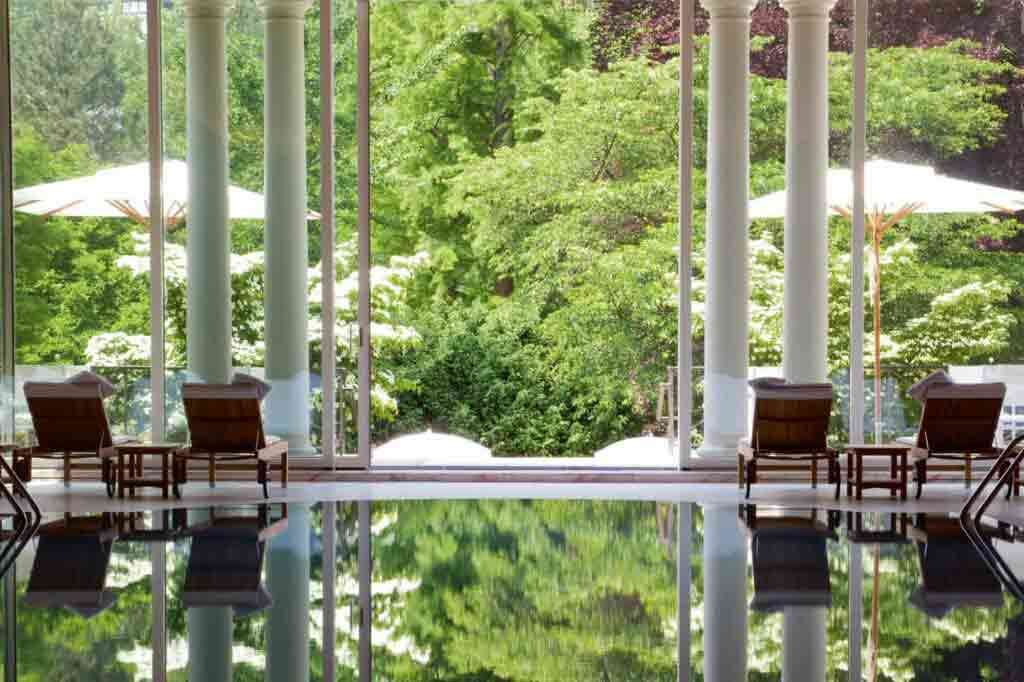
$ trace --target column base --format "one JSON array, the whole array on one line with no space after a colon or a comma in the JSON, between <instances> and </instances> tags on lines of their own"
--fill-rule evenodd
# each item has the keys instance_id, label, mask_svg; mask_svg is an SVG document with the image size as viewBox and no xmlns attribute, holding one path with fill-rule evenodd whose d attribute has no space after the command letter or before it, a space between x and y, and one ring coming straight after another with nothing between
<instances>
[{"instance_id":1,"label":"column base","mask_svg":"<svg viewBox=\"0 0 1024 682\"><path fill-rule=\"evenodd\" d=\"M694 453L685 469L735 469L737 461L737 450L735 446L716 446L704 444Z\"/></svg>"}]
</instances>

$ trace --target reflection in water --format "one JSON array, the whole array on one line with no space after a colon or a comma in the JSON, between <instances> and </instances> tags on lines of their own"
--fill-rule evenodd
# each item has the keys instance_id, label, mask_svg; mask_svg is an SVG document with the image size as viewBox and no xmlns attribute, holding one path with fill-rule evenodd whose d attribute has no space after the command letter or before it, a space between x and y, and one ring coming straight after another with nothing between
<instances>
[{"instance_id":1,"label":"reflection in water","mask_svg":"<svg viewBox=\"0 0 1024 682\"><path fill-rule=\"evenodd\" d=\"M5 679L90 680L416 680L431 679L551 681L560 680L843 680L874 652L878 680L1020 679L1020 664L1011 654L1024 632L1022 605L1006 594L952 517L848 514L759 507L669 505L649 501L390 501L49 518L19 559L7 592L4 642L17 664L4 670ZM1020 566L1014 529L993 525L982 532L990 546ZM872 587L873 561L860 561L863 546L880 557L877 587ZM878 624L873 641L866 623L873 616Z\"/></svg>"}]
</instances>

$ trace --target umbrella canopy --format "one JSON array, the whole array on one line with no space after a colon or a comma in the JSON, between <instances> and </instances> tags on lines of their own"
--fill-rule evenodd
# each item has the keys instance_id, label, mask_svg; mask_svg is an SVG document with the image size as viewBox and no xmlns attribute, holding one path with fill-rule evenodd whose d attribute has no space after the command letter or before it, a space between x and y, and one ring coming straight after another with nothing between
<instances>
[{"instance_id":1,"label":"umbrella canopy","mask_svg":"<svg viewBox=\"0 0 1024 682\"><path fill-rule=\"evenodd\" d=\"M492 458L491 450L471 440L452 434L427 431L398 437L372 450L374 462L380 464L422 464L442 461L457 464L478 463Z\"/></svg>"},{"instance_id":2,"label":"umbrella canopy","mask_svg":"<svg viewBox=\"0 0 1024 682\"><path fill-rule=\"evenodd\" d=\"M894 214L911 205L914 213L948 214L953 213L1015 212L1024 201L1024 192L1016 191L954 178L939 174L931 167L880 160L865 163L865 208L871 214ZM853 178L851 169L832 169L827 172L827 189L828 205L839 214L847 215L853 208ZM781 218L785 216L787 198L786 189L749 201L750 219Z\"/></svg>"},{"instance_id":3,"label":"umbrella canopy","mask_svg":"<svg viewBox=\"0 0 1024 682\"><path fill-rule=\"evenodd\" d=\"M16 190L13 197L15 210L42 216L91 217L127 217L141 223L147 223L149 216L149 163L141 163L102 170L91 176L38 185ZM188 166L178 159L164 162L163 174L166 223L171 226L180 221L187 212L188 192ZM265 212L264 196L230 184L228 188L230 219L264 219ZM319 219L318 214L307 210L307 219Z\"/></svg>"}]
</instances>

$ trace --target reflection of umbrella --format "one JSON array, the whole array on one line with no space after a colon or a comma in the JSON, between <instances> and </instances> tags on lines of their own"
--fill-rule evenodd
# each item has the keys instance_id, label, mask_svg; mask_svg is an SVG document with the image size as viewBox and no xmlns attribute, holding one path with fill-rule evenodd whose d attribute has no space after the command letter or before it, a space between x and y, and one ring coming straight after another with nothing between
<instances>
[{"instance_id":1,"label":"reflection of umbrella","mask_svg":"<svg viewBox=\"0 0 1024 682\"><path fill-rule=\"evenodd\" d=\"M871 290L874 313L875 359L875 439L881 441L880 382L880 243L885 232L904 218L915 213L943 214L1004 212L1012 213L1017 209L1007 208L1024 201L1024 193L949 177L937 174L933 168L880 160L865 163L865 181L864 202L867 212L865 224L872 243ZM828 205L839 215L850 218L853 204L853 177L850 169L832 169L827 172L827 189ZM752 200L749 205L751 219L785 217L786 194L784 190Z\"/></svg>"},{"instance_id":2,"label":"reflection of umbrella","mask_svg":"<svg viewBox=\"0 0 1024 682\"><path fill-rule=\"evenodd\" d=\"M91 176L49 183L21 189L14 191L14 206L16 210L41 216L96 217L127 217L146 225L149 217L149 163L140 163L103 170ZM163 202L166 208L166 223L169 227L180 221L187 211L188 183L188 169L185 162L177 160L165 161L163 170L164 192ZM228 202L231 219L263 219L265 214L263 195L231 185L228 189ZM319 219L318 214L309 211L306 219Z\"/></svg>"}]
</instances>

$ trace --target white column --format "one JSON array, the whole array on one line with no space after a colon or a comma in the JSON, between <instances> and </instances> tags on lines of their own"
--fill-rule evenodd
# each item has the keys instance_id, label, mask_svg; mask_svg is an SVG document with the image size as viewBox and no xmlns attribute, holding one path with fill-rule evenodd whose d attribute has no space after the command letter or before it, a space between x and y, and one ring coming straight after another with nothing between
<instances>
[{"instance_id":1,"label":"white column","mask_svg":"<svg viewBox=\"0 0 1024 682\"><path fill-rule=\"evenodd\" d=\"M310 511L308 506L292 504L288 508L288 524L286 530L269 541L267 547L267 584L273 602L268 611L266 631L267 659L265 679L269 682L309 682L310 562Z\"/></svg>"},{"instance_id":2,"label":"white column","mask_svg":"<svg viewBox=\"0 0 1024 682\"><path fill-rule=\"evenodd\" d=\"M787 94L786 182L787 192L784 244L783 369L786 380L801 382L825 381L827 377L826 359L828 334L827 295L828 284L826 175L828 167L828 41L829 13L836 0L783 0L782 4L789 14Z\"/></svg>"},{"instance_id":3,"label":"white column","mask_svg":"<svg viewBox=\"0 0 1024 682\"><path fill-rule=\"evenodd\" d=\"M705 462L726 457L731 464L735 457L737 441L747 433L746 404L749 280L748 253L749 145L749 92L748 88L750 13L757 0L701 0L710 15L710 78L708 116L706 262L705 269L706 283L704 409L704 441L698 454Z\"/></svg>"},{"instance_id":4,"label":"white column","mask_svg":"<svg viewBox=\"0 0 1024 682\"><path fill-rule=\"evenodd\" d=\"M783 643L782 682L824 682L826 671L826 608L821 605L811 607L785 607L783 615Z\"/></svg>"},{"instance_id":5,"label":"white column","mask_svg":"<svg viewBox=\"0 0 1024 682\"><path fill-rule=\"evenodd\" d=\"M292 452L308 451L309 421L308 262L304 68L304 15L312 0L261 0L265 22L265 93L264 121L266 218L265 225L265 375L274 388L266 398L266 418L268 432L287 439Z\"/></svg>"},{"instance_id":6,"label":"white column","mask_svg":"<svg viewBox=\"0 0 1024 682\"><path fill-rule=\"evenodd\" d=\"M187 230L187 355L189 370L202 380L213 383L228 382L231 374L231 287L229 263L230 243L228 193L228 125L227 76L225 46L225 13L233 3L229 0L184 0L186 34L186 104L188 183Z\"/></svg>"},{"instance_id":7,"label":"white column","mask_svg":"<svg viewBox=\"0 0 1024 682\"><path fill-rule=\"evenodd\" d=\"M707 506L703 507L704 599L704 679L708 682L740 682L747 679L747 541L740 528L735 505L729 506Z\"/></svg>"}]
</instances>

